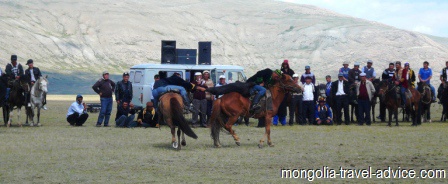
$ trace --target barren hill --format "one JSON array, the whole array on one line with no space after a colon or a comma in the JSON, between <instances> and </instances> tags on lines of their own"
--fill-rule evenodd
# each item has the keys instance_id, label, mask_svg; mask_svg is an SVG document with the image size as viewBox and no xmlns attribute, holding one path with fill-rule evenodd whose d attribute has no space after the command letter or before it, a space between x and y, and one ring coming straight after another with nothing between
<instances>
[{"instance_id":1,"label":"barren hill","mask_svg":"<svg viewBox=\"0 0 448 184\"><path fill-rule=\"evenodd\" d=\"M77 1L61 0L43 0L39 1L0 1L0 65L3 69L12 54L18 54L20 63L25 64L27 59L33 58L37 66L53 75L54 87L61 87L70 77L70 84L64 87L73 86L72 82L92 84L101 71L106 69L115 74L119 74L133 65L141 63L160 63L160 40L177 40L177 48L197 48L197 41L212 41L212 63L217 64L228 64L243 65L249 75L265 67L278 68L283 59L289 59L292 69L301 74L305 65L310 65L321 80L327 74L335 75L337 70L343 61L361 61L364 66L366 59L372 59L375 67L382 70L388 62L397 60L408 61L415 70L421 67L422 61L427 60L437 72L444 66L448 56L448 48L445 38L430 37L419 33L403 30L382 24L339 14L312 6L302 5L266 0L180 0L172 1L140 0L121 1L81 0ZM71 92L66 90L54 89L54 92ZM90 88L82 90L91 92Z\"/></svg>"}]
</instances>

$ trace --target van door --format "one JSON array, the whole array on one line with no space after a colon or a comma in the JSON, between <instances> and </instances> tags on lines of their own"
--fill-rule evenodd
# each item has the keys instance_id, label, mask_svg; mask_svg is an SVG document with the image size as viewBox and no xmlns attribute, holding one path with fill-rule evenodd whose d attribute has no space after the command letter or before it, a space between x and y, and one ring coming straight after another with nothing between
<instances>
[{"instance_id":1,"label":"van door","mask_svg":"<svg viewBox=\"0 0 448 184\"><path fill-rule=\"evenodd\" d=\"M130 72L130 81L132 82L133 88L133 96L132 103L137 107L143 107L144 93L144 78L145 80L144 73L145 71L142 69L137 69Z\"/></svg>"},{"instance_id":2,"label":"van door","mask_svg":"<svg viewBox=\"0 0 448 184\"><path fill-rule=\"evenodd\" d=\"M216 73L216 69L217 68L213 69L209 72L211 72L210 76L211 80L212 78L213 84L217 84L217 77L218 77Z\"/></svg>"}]
</instances>

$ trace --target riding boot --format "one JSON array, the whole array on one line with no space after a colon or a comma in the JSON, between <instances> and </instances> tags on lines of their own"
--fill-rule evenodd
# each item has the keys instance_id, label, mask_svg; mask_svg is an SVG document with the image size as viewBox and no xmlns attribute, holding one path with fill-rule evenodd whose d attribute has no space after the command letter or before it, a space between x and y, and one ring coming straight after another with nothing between
<instances>
[{"instance_id":1,"label":"riding boot","mask_svg":"<svg viewBox=\"0 0 448 184\"><path fill-rule=\"evenodd\" d=\"M193 113L196 113L197 111L196 112L192 106L190 106L190 102L188 98L183 97L184 105L184 109L187 111L189 111Z\"/></svg>"}]
</instances>

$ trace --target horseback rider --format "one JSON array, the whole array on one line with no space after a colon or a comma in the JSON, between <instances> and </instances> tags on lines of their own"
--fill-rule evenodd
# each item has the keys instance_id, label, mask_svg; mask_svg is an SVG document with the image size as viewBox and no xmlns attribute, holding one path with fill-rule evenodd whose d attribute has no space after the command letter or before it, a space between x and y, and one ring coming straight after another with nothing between
<instances>
[{"instance_id":1,"label":"horseback rider","mask_svg":"<svg viewBox=\"0 0 448 184\"><path fill-rule=\"evenodd\" d=\"M372 59L367 61L367 66L364 66L361 71L361 72L366 74L366 79L372 82L376 77L376 72L374 68L372 67L373 63Z\"/></svg>"},{"instance_id":2,"label":"horseback rider","mask_svg":"<svg viewBox=\"0 0 448 184\"><path fill-rule=\"evenodd\" d=\"M316 79L315 80L315 75L311 72L310 71L310 66L305 66L305 72L306 73L302 74L300 81L303 83L301 84L305 84L306 80L307 77L311 77L313 85L315 85Z\"/></svg>"},{"instance_id":3,"label":"horseback rider","mask_svg":"<svg viewBox=\"0 0 448 184\"><path fill-rule=\"evenodd\" d=\"M30 99L31 95L34 95L34 91L32 90L31 89L35 83L42 75L40 70L38 67L34 67L32 59L29 59L26 64L27 66L28 64L28 69L25 70L25 75L29 77L30 81L30 92L27 92L26 99L26 100L28 107L31 107ZM47 110L46 105L45 107L46 101L46 94L44 94L44 96L42 104L43 104L42 109Z\"/></svg>"},{"instance_id":4,"label":"horseback rider","mask_svg":"<svg viewBox=\"0 0 448 184\"><path fill-rule=\"evenodd\" d=\"M395 85L400 86L400 91L402 102L402 107L404 108L406 104L406 99L405 92L407 91L410 84L409 77L410 77L409 70L409 64L407 61L405 64L405 68L403 68L401 67L401 63L402 62L398 61L396 63L396 70L395 74L393 78L393 81L395 81Z\"/></svg>"},{"instance_id":5,"label":"horseback rider","mask_svg":"<svg viewBox=\"0 0 448 184\"><path fill-rule=\"evenodd\" d=\"M343 67L341 68L340 69L338 73L342 73L344 78L343 79L343 80L348 81L348 79L350 68L347 66L349 66L349 62L348 61L344 61L343 63Z\"/></svg>"},{"instance_id":6,"label":"horseback rider","mask_svg":"<svg viewBox=\"0 0 448 184\"><path fill-rule=\"evenodd\" d=\"M429 62L428 61L424 61L423 64L423 68L420 68L418 75L420 82L424 82L428 84L431 90L431 95L432 103L436 102L435 101L435 90L434 86L430 84L430 81L432 78L433 73L431 68L427 67L429 66Z\"/></svg>"},{"instance_id":7,"label":"horseback rider","mask_svg":"<svg viewBox=\"0 0 448 184\"><path fill-rule=\"evenodd\" d=\"M348 74L348 80L349 86L352 86L354 84L358 84L360 81L360 76L358 76L362 73L361 70L359 70L360 63L359 62L355 62L354 66L355 67L351 69ZM357 101L355 95L349 95L349 99L353 104L357 104ZM355 89L354 87L350 87L350 89L352 92L348 94L353 94L355 93ZM357 116L357 113L356 114Z\"/></svg>"},{"instance_id":8,"label":"horseback rider","mask_svg":"<svg viewBox=\"0 0 448 184\"><path fill-rule=\"evenodd\" d=\"M291 70L288 62L289 61L285 59L281 66L281 70L284 74L288 74L289 75L292 77L295 73L292 69Z\"/></svg>"},{"instance_id":9,"label":"horseback rider","mask_svg":"<svg viewBox=\"0 0 448 184\"><path fill-rule=\"evenodd\" d=\"M448 61L446 61L446 67L442 69L441 74L440 72L440 77L441 83L438 89L438 93L437 97L440 98L440 96L442 93L442 92L448 81L448 75L447 77L448 69Z\"/></svg>"},{"instance_id":10,"label":"horseback rider","mask_svg":"<svg viewBox=\"0 0 448 184\"><path fill-rule=\"evenodd\" d=\"M20 75L21 77L24 73L24 71L22 65L19 63L17 63L17 55L11 55L11 63L9 63L6 65L5 72L8 77L8 86L6 95L6 99L8 99L10 91L14 82L20 79Z\"/></svg>"},{"instance_id":11,"label":"horseback rider","mask_svg":"<svg viewBox=\"0 0 448 184\"><path fill-rule=\"evenodd\" d=\"M270 85L274 83L274 81L279 79L282 75L281 71L279 70L272 71L271 69L267 68L266 69L259 71L254 75L248 79L247 79L246 83L252 82L256 84L250 90L250 94L253 95L256 91L257 93L255 96L251 105L250 111L255 111L262 107L258 104L261 98L265 95L266 91L266 90L269 86Z\"/></svg>"},{"instance_id":12,"label":"horseback rider","mask_svg":"<svg viewBox=\"0 0 448 184\"><path fill-rule=\"evenodd\" d=\"M389 62L389 67L386 69L384 71L382 75L382 79L383 81L386 80L390 82L391 82L392 79L395 73L395 68L394 70L395 65L392 61L390 64Z\"/></svg>"}]
</instances>

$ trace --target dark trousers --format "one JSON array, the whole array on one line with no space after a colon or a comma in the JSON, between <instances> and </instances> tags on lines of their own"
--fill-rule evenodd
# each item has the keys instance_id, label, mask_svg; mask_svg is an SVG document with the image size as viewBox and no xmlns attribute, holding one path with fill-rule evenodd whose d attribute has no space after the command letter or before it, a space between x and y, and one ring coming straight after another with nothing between
<instances>
[{"instance_id":1,"label":"dark trousers","mask_svg":"<svg viewBox=\"0 0 448 184\"><path fill-rule=\"evenodd\" d=\"M213 105L213 100L207 100L207 110L206 115L207 117L206 122L208 122L211 116L212 109Z\"/></svg>"},{"instance_id":2,"label":"dark trousers","mask_svg":"<svg viewBox=\"0 0 448 184\"><path fill-rule=\"evenodd\" d=\"M339 96L335 96L336 107L335 112L337 119L336 121L339 126L342 122L342 113L341 111L343 108L344 112L344 123L348 125L350 121L349 112L349 104L347 95L343 95Z\"/></svg>"},{"instance_id":3,"label":"dark trousers","mask_svg":"<svg viewBox=\"0 0 448 184\"><path fill-rule=\"evenodd\" d=\"M303 101L303 122L302 120L303 124L307 124L306 123L305 119L308 118L308 123L313 126L315 118L314 119L315 105L314 101Z\"/></svg>"},{"instance_id":4,"label":"dark trousers","mask_svg":"<svg viewBox=\"0 0 448 184\"><path fill-rule=\"evenodd\" d=\"M302 112L301 112L303 108L302 109L302 104L303 96L301 95L293 95L291 101L289 111L289 115L290 119L289 120L289 124L292 125L294 124L294 121L298 124L302 122L304 120L300 119L302 118ZM298 112L297 113L297 114L294 113Z\"/></svg>"},{"instance_id":5,"label":"dark trousers","mask_svg":"<svg viewBox=\"0 0 448 184\"><path fill-rule=\"evenodd\" d=\"M79 113L75 112L75 113L70 115L67 117L67 121L70 125L77 126L82 126L86 121L88 117L88 114L86 113L79 115Z\"/></svg>"},{"instance_id":6,"label":"dark trousers","mask_svg":"<svg viewBox=\"0 0 448 184\"><path fill-rule=\"evenodd\" d=\"M381 98L380 99L380 115L379 115L382 122L386 121L385 120L386 110L385 104ZM373 118L375 118L374 116Z\"/></svg>"},{"instance_id":7,"label":"dark trousers","mask_svg":"<svg viewBox=\"0 0 448 184\"><path fill-rule=\"evenodd\" d=\"M364 121L367 125L371 125L371 116L370 118L371 102L368 100L364 100L358 99L358 111L359 113L358 118L359 116L358 123L359 125L363 125L364 123Z\"/></svg>"}]
</instances>

